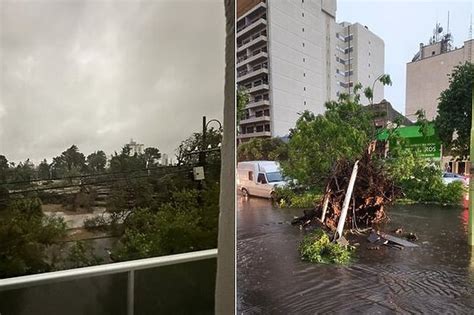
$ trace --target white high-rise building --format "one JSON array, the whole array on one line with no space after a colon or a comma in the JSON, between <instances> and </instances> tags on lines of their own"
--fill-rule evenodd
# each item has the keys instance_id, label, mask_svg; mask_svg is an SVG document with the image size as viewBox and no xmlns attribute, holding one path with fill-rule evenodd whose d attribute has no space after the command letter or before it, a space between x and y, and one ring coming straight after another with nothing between
<instances>
[{"instance_id":1,"label":"white high-rise building","mask_svg":"<svg viewBox=\"0 0 474 315\"><path fill-rule=\"evenodd\" d=\"M353 85L359 81L366 86L372 86L373 81L384 72L384 48L383 41L360 24L336 23L336 0L237 0L237 84L248 91L251 97L246 109L245 117L241 120L239 140L243 141L256 137L279 137L287 135L302 111L309 110L317 114L325 112L325 101L337 99L340 92L349 93ZM383 99L383 86L375 89L374 102Z\"/></svg>"}]
</instances>

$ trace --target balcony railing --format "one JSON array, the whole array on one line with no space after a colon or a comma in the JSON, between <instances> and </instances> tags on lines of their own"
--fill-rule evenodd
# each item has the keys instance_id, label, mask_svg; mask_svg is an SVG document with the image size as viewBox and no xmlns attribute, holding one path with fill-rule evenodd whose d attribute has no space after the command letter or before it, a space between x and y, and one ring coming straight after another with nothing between
<instances>
[{"instance_id":1,"label":"balcony railing","mask_svg":"<svg viewBox=\"0 0 474 315\"><path fill-rule=\"evenodd\" d=\"M241 52L245 49L250 48L255 45L261 42L261 41L265 41L266 43L267 39L266 30L257 33L246 39L241 41L237 46L238 46L237 52Z\"/></svg>"},{"instance_id":2,"label":"balcony railing","mask_svg":"<svg viewBox=\"0 0 474 315\"><path fill-rule=\"evenodd\" d=\"M248 24L242 27L237 30L237 37L239 38L245 34L246 34L251 31L254 30L259 27L262 28L266 27L267 23L266 19L262 17L259 17Z\"/></svg>"},{"instance_id":3,"label":"balcony railing","mask_svg":"<svg viewBox=\"0 0 474 315\"><path fill-rule=\"evenodd\" d=\"M238 137L240 139L244 139L262 137L271 137L271 131L258 131L260 132L243 133L239 134Z\"/></svg>"},{"instance_id":4,"label":"balcony railing","mask_svg":"<svg viewBox=\"0 0 474 315\"><path fill-rule=\"evenodd\" d=\"M37 300L40 292L57 290L56 294L46 294L45 299L51 298L51 302L46 300L36 301L36 307L56 303L64 303L58 295L58 291L63 293L68 286L71 292L65 292L75 299L80 299L82 295L97 287L103 287L104 281L99 284L87 282L86 290L79 290L85 280L104 279L104 276L121 275L121 279L106 279L110 282L114 282L113 290L119 291L119 287L126 287L126 315L133 315L137 305L135 298L136 283L135 278L135 272L147 273L146 278L141 274L142 283L147 283L149 279L153 278L150 272L153 268L160 267L170 268L178 264L184 264L179 266L179 272L175 272L176 276L184 273L189 278L188 262L195 264L201 261L206 261L217 258L217 249L199 251L116 263L37 274L4 279L0 279L0 314L10 314L6 308L7 301L15 298L19 300L18 304L26 308L24 289L30 290L38 287L40 291L36 290L31 295ZM208 282L205 287L212 287L215 280L215 266L211 265L205 268L199 267L195 274L208 275L204 281ZM104 303L103 296L95 297L95 304L89 305L95 310L99 310ZM125 292L115 292L113 303L118 304L124 301L120 297L125 297ZM153 295L151 299L157 299L158 288L151 284ZM115 280L125 280L126 286L115 286ZM137 299L142 302L146 301L146 297L141 293ZM162 292L171 294L169 286ZM202 270L207 268L209 272L207 274ZM42 313L41 309L36 309L35 312ZM62 284L63 287L58 290L57 286ZM123 309L119 309L119 313L125 313ZM185 299L185 293L179 298ZM66 302L72 307L72 302ZM212 300L214 292L211 297L207 300ZM99 295L105 293L100 290ZM13 305L13 309L19 305ZM171 296L167 299L176 298ZM200 282L200 286L205 285ZM143 309L143 305L138 305Z\"/></svg>"},{"instance_id":5,"label":"balcony railing","mask_svg":"<svg viewBox=\"0 0 474 315\"><path fill-rule=\"evenodd\" d=\"M258 122L265 121L270 121L270 117L269 115L265 115L257 116L254 115L250 116L246 117L248 118L243 119L240 121L240 125L241 125Z\"/></svg>"}]
</instances>

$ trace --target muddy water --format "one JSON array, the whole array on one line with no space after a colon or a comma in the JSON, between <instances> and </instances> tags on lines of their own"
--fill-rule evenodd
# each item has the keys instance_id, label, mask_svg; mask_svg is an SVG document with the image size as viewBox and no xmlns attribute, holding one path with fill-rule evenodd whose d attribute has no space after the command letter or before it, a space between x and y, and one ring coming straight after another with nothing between
<instances>
[{"instance_id":1,"label":"muddy water","mask_svg":"<svg viewBox=\"0 0 474 315\"><path fill-rule=\"evenodd\" d=\"M391 207L390 212L391 221L385 228L387 232L402 225L405 231L417 233L419 247L400 250L384 247L376 251L367 250L365 239L358 248L356 261L348 266L320 265L299 261L297 247L305 232L289 224L292 218L301 215L301 210L287 209L273 209L267 200L252 198L245 201L242 197L239 201L238 217L237 266L238 270L237 287L237 307L240 314L305 314L326 313L349 314L427 313L474 314L474 257L467 243L467 210L443 207L412 205Z\"/></svg>"}]
</instances>

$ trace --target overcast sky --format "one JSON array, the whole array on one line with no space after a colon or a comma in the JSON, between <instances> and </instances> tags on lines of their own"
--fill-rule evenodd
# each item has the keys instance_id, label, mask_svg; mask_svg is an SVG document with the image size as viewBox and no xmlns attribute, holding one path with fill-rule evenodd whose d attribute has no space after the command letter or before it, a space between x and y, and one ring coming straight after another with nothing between
<instances>
[{"instance_id":1,"label":"overcast sky","mask_svg":"<svg viewBox=\"0 0 474 315\"><path fill-rule=\"evenodd\" d=\"M225 23L223 0L88 1L0 1L0 153L15 162L29 158L36 162L44 158L50 159L75 143L85 155L100 149L109 155L120 148L132 138L148 146L154 146L172 156L180 141L201 130L202 115L222 120L223 108Z\"/></svg>"},{"instance_id":2,"label":"overcast sky","mask_svg":"<svg viewBox=\"0 0 474 315\"><path fill-rule=\"evenodd\" d=\"M370 1L358 0L338 0L337 14L337 21L357 22L367 26L373 32L382 38L385 44L385 72L391 76L394 85L385 88L385 98L399 111L405 114L406 63L410 61L418 50L421 42L427 44L437 20L442 26L446 31L448 11L450 12L450 22L449 27L454 39L454 46L461 47L469 34L470 17L473 12L474 1L470 0L457 1L421 0L416 1L400 0L395 1L385 0Z\"/></svg>"}]
</instances>

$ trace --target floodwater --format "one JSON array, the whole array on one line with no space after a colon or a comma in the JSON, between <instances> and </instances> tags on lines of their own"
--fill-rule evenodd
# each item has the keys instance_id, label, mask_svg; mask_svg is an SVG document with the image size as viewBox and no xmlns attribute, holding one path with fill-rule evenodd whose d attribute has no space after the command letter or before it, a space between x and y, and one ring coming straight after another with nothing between
<instances>
[{"instance_id":1,"label":"floodwater","mask_svg":"<svg viewBox=\"0 0 474 315\"><path fill-rule=\"evenodd\" d=\"M358 247L356 261L347 266L313 264L299 260L297 247L305 232L290 224L293 217L302 215L302 209L273 209L269 201L256 198L246 199L239 197L237 247L237 308L239 314L314 314L319 313L358 314L429 313L474 314L474 258L471 249L467 244L467 227L468 211L465 209L427 205L404 205L394 206L388 211L391 221L383 230L390 232L398 227L403 227L404 231L417 233L419 247L400 250L383 246L378 250L368 250L365 238Z\"/></svg>"}]
</instances>

